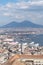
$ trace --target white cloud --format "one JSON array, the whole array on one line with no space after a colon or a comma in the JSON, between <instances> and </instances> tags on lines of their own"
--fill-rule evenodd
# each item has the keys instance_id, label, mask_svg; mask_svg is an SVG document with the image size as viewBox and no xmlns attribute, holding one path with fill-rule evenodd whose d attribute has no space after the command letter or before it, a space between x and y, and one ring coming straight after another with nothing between
<instances>
[{"instance_id":1,"label":"white cloud","mask_svg":"<svg viewBox=\"0 0 43 65\"><path fill-rule=\"evenodd\" d=\"M0 6L0 13L1 15L0 15L0 18L2 16L4 18L6 17L6 19L9 19L10 22L11 20L18 20L19 21L27 19L26 20L29 20L35 22L35 23L40 23L38 22L39 20L41 21L41 20L43 20L43 11L42 10L43 10L43 1L41 0L39 1L39 0L38 1L34 1L34 0L31 1L28 1L28 2L22 1L22 2L21 1L16 3L7 3L8 4L2 5ZM4 20L4 21L7 21L7 20ZM42 7L42 10L41 10ZM40 10L40 11L39 10ZM37 22L36 22L37 21Z\"/></svg>"},{"instance_id":2,"label":"white cloud","mask_svg":"<svg viewBox=\"0 0 43 65\"><path fill-rule=\"evenodd\" d=\"M6 13L8 12L2 14L5 16L12 16L12 14L10 13Z\"/></svg>"},{"instance_id":3,"label":"white cloud","mask_svg":"<svg viewBox=\"0 0 43 65\"><path fill-rule=\"evenodd\" d=\"M20 9L24 9L28 8L28 4L24 2L20 2L22 3L16 3L16 6L20 8Z\"/></svg>"},{"instance_id":4,"label":"white cloud","mask_svg":"<svg viewBox=\"0 0 43 65\"><path fill-rule=\"evenodd\" d=\"M7 8L11 8L12 6L12 4L11 3L7 3L6 6Z\"/></svg>"},{"instance_id":5,"label":"white cloud","mask_svg":"<svg viewBox=\"0 0 43 65\"><path fill-rule=\"evenodd\" d=\"M37 5L42 6L43 5L43 1L36 1L34 2L34 1L29 3L32 5L36 5L39 6Z\"/></svg>"}]
</instances>

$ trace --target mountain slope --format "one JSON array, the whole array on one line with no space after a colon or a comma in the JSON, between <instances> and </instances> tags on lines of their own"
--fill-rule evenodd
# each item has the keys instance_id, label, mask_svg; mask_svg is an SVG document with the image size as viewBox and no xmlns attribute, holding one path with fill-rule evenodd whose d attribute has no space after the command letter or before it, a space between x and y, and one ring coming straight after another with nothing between
<instances>
[{"instance_id":1,"label":"mountain slope","mask_svg":"<svg viewBox=\"0 0 43 65\"><path fill-rule=\"evenodd\" d=\"M37 28L43 28L43 25L41 25L35 24L29 21L24 21L19 23L17 22L12 22L1 27L6 28L10 27L8 28L13 27L22 27L20 28L24 27L28 27Z\"/></svg>"}]
</instances>

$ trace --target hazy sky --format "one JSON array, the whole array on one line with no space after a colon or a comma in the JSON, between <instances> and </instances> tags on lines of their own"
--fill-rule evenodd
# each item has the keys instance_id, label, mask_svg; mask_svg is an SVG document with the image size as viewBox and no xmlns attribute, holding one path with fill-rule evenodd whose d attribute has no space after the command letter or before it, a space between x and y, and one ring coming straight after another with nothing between
<instances>
[{"instance_id":1,"label":"hazy sky","mask_svg":"<svg viewBox=\"0 0 43 65\"><path fill-rule=\"evenodd\" d=\"M0 25L3 25L8 23L12 21L18 21L19 22L23 20L28 20L34 23L41 24L43 24L43 0L0 0Z\"/></svg>"}]
</instances>

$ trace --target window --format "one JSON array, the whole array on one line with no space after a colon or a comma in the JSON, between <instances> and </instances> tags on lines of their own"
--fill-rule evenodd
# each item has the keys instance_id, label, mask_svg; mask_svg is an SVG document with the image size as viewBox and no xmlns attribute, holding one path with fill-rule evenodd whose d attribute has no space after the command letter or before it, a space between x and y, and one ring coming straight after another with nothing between
<instances>
[{"instance_id":1,"label":"window","mask_svg":"<svg viewBox=\"0 0 43 65\"><path fill-rule=\"evenodd\" d=\"M34 65L33 62L34 61L27 61L29 60L25 61L25 65Z\"/></svg>"}]
</instances>

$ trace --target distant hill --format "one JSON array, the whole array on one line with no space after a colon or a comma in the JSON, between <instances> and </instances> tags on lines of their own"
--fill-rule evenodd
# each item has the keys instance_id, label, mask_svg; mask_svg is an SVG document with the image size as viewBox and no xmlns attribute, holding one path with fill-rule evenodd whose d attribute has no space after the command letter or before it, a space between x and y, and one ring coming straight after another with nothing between
<instances>
[{"instance_id":1,"label":"distant hill","mask_svg":"<svg viewBox=\"0 0 43 65\"><path fill-rule=\"evenodd\" d=\"M19 23L14 21L3 26L1 27L6 28L10 27L8 28L17 27L15 28L20 27L22 28L23 27L27 27L38 28L43 28L43 25L41 25L35 24L29 21L25 21L27 20L23 21Z\"/></svg>"}]
</instances>

